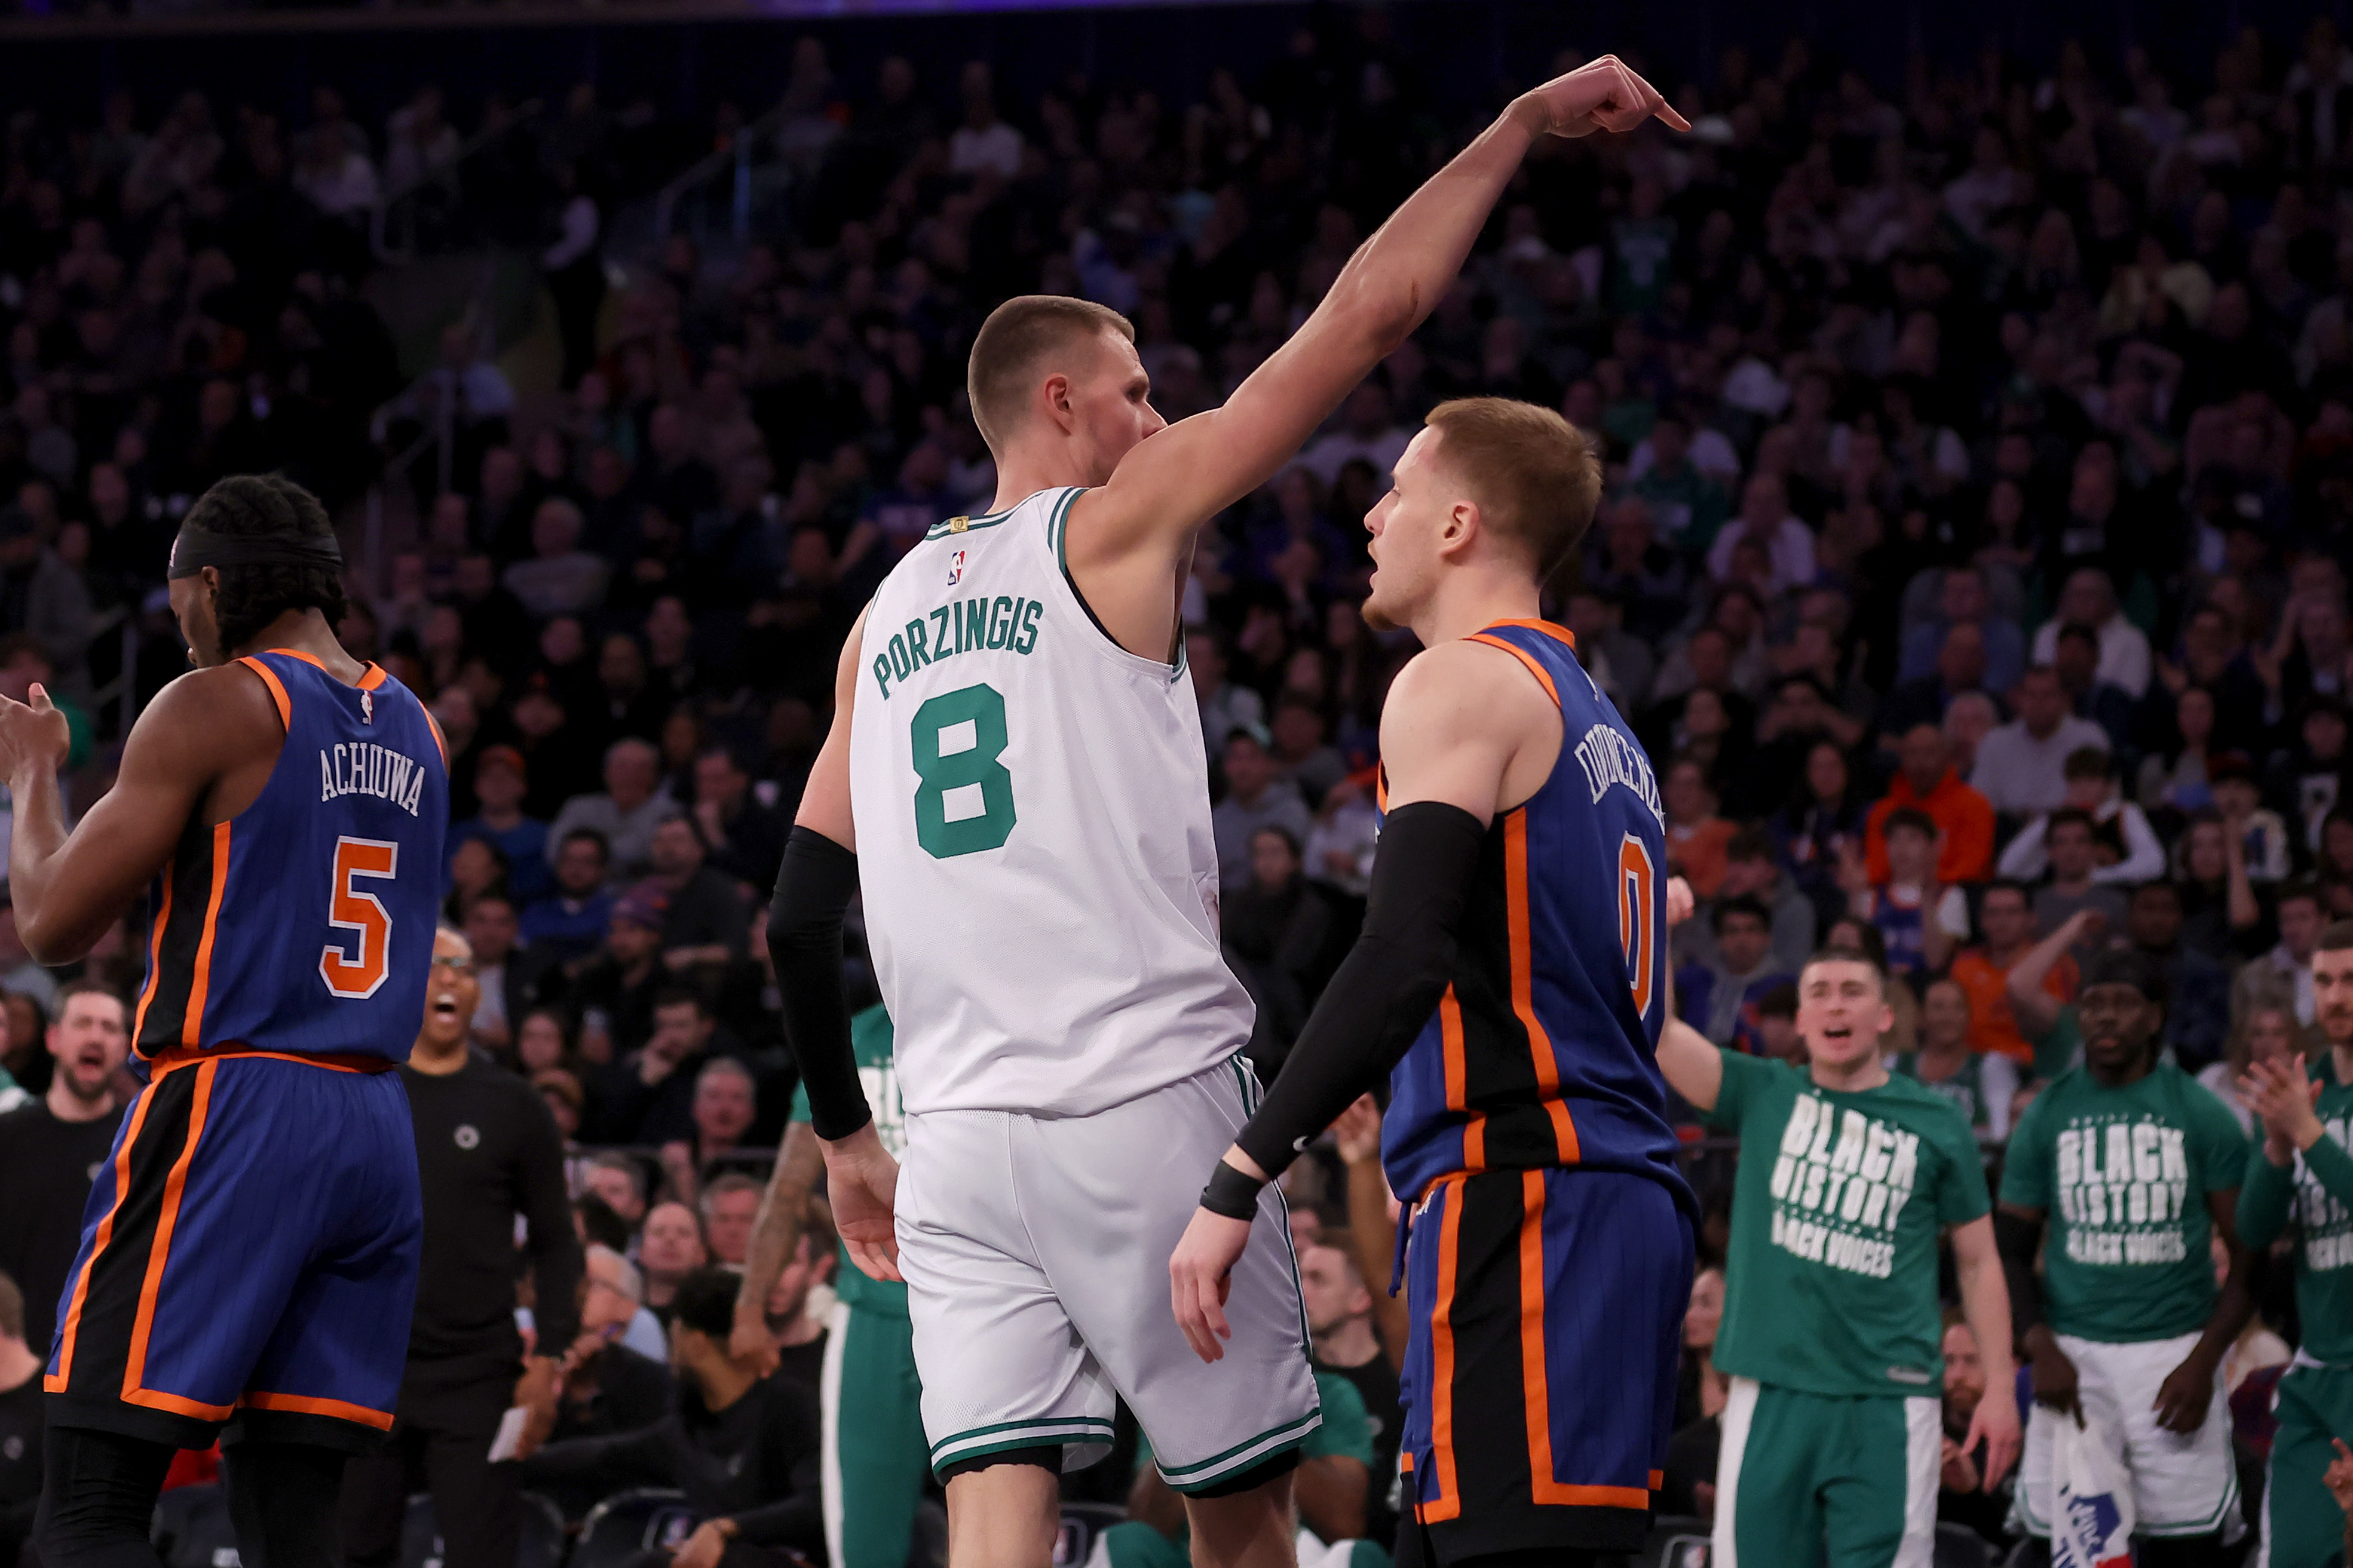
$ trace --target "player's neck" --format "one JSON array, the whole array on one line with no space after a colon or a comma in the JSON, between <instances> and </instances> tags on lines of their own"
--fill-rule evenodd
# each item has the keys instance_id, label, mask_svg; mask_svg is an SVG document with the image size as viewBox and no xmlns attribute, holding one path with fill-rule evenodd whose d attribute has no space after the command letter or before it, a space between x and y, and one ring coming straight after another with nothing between
<instances>
[{"instance_id":1,"label":"player's neck","mask_svg":"<svg viewBox=\"0 0 2353 1568\"><path fill-rule=\"evenodd\" d=\"M1474 564L1447 571L1410 627L1426 647L1464 638L1502 621L1540 618L1541 596L1539 584L1516 572L1509 576Z\"/></svg>"},{"instance_id":2,"label":"player's neck","mask_svg":"<svg viewBox=\"0 0 2353 1568\"><path fill-rule=\"evenodd\" d=\"M312 606L283 613L248 643L226 654L230 660L251 654L283 648L311 654L331 676L348 684L357 684L366 667L343 649L322 612Z\"/></svg>"},{"instance_id":3,"label":"player's neck","mask_svg":"<svg viewBox=\"0 0 2353 1568\"><path fill-rule=\"evenodd\" d=\"M2353 1040L2337 1042L2332 1041L2329 1047L2330 1059L2336 1083L2341 1086L2353 1083Z\"/></svg>"},{"instance_id":4,"label":"player's neck","mask_svg":"<svg viewBox=\"0 0 2353 1568\"><path fill-rule=\"evenodd\" d=\"M1090 481L1073 455L1058 445L1042 451L1033 445L1020 447L997 458L997 485L988 510L991 515L1009 510L1030 496L1047 489L1087 485Z\"/></svg>"},{"instance_id":5,"label":"player's neck","mask_svg":"<svg viewBox=\"0 0 2353 1568\"><path fill-rule=\"evenodd\" d=\"M414 1045L407 1064L413 1070L429 1076L451 1076L461 1070L469 1059L468 1044L462 1036L451 1045L445 1046L419 1037Z\"/></svg>"}]
</instances>

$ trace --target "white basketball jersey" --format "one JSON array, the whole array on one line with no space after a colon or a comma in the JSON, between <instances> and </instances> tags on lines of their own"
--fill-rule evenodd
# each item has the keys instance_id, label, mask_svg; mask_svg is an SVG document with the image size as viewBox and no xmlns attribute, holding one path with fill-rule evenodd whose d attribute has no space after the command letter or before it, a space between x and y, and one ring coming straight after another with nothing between
<instances>
[{"instance_id":1,"label":"white basketball jersey","mask_svg":"<svg viewBox=\"0 0 2353 1568\"><path fill-rule=\"evenodd\" d=\"M1251 1032L1253 1005L1221 957L1216 922L1217 866L1198 706L1187 670L1127 652L1097 626L1061 569L1061 531L1079 489L1041 490L1002 513L934 527L882 582L867 612L851 731L851 797L870 948L896 1035L897 1066L908 1114L980 1109L1086 1116L1193 1077L1242 1047Z\"/></svg>"}]
</instances>

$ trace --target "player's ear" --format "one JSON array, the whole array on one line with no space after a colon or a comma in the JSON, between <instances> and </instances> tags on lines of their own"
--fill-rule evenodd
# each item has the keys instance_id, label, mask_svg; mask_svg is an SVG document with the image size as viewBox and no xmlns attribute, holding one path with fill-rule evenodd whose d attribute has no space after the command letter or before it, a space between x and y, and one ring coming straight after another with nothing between
<instances>
[{"instance_id":1,"label":"player's ear","mask_svg":"<svg viewBox=\"0 0 2353 1568\"><path fill-rule=\"evenodd\" d=\"M1068 375L1057 373L1046 376L1042 389L1043 405L1048 416L1062 433L1068 434L1074 430L1077 421L1071 399L1071 382Z\"/></svg>"},{"instance_id":2,"label":"player's ear","mask_svg":"<svg viewBox=\"0 0 2353 1568\"><path fill-rule=\"evenodd\" d=\"M1466 497L1456 500L1451 508L1446 524L1441 531L1439 545L1441 552L1450 552L1461 549L1481 532L1482 521L1477 503Z\"/></svg>"}]
</instances>

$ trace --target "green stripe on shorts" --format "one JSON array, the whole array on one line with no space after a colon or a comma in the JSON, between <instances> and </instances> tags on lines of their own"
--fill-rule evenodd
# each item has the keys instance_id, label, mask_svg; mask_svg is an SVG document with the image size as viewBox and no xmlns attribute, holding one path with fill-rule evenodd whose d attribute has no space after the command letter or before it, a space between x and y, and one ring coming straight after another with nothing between
<instances>
[{"instance_id":1,"label":"green stripe on shorts","mask_svg":"<svg viewBox=\"0 0 2353 1568\"><path fill-rule=\"evenodd\" d=\"M1281 1425L1194 1465L1174 1468L1160 1466L1162 1477L1174 1490L1188 1493L1202 1490L1299 1444L1322 1423L1321 1408L1295 1420Z\"/></svg>"}]
</instances>

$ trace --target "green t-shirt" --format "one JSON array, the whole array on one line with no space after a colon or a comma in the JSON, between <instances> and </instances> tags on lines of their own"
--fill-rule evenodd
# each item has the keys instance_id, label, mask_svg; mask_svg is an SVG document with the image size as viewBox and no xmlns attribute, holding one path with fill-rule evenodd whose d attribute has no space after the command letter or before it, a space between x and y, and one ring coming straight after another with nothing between
<instances>
[{"instance_id":1,"label":"green t-shirt","mask_svg":"<svg viewBox=\"0 0 2353 1568\"><path fill-rule=\"evenodd\" d=\"M894 1028L884 1008L880 1004L857 1014L851 1021L851 1040L862 1085L881 1142L894 1158L902 1156L906 1142L905 1116L893 1058ZM834 1282L838 1297L847 1305L902 1318L908 1315L906 1286L902 1283L875 1280L858 1268L844 1247L840 1252ZM805 1086L797 1086L788 1119L795 1122L809 1122L812 1115Z\"/></svg>"},{"instance_id":2,"label":"green t-shirt","mask_svg":"<svg viewBox=\"0 0 2353 1568\"><path fill-rule=\"evenodd\" d=\"M1707 1121L1741 1138L1723 1319L1713 1356L1719 1370L1778 1386L1825 1395L1934 1396L1943 1386L1937 1244L1940 1228L1978 1219L1990 1208L1980 1157L1969 1129L1948 1101L1905 1077L1861 1092L1829 1092L1788 1063L1725 1051L1722 1089Z\"/></svg>"},{"instance_id":3,"label":"green t-shirt","mask_svg":"<svg viewBox=\"0 0 2353 1568\"><path fill-rule=\"evenodd\" d=\"M2218 1296L2210 1249L2211 1223L2206 1194L2239 1186L2249 1146L2235 1119L2222 1102L2171 1062L2160 1062L2144 1078L2120 1088L2105 1087L2080 1066L2063 1074L2033 1100L2010 1134L2000 1194L2002 1203L2046 1212L2051 1228L2045 1249L2047 1317L2054 1331L2107 1343L2170 1338L2202 1329Z\"/></svg>"},{"instance_id":4,"label":"green t-shirt","mask_svg":"<svg viewBox=\"0 0 2353 1568\"><path fill-rule=\"evenodd\" d=\"M1921 1079L1917 1052L1903 1052L1895 1056L1893 1073L1917 1083L1951 1104L1973 1131L1989 1125L1989 1098L1984 1082L1985 1056L1974 1051L1968 1055L1960 1070L1947 1078L1931 1082Z\"/></svg>"},{"instance_id":5,"label":"green t-shirt","mask_svg":"<svg viewBox=\"0 0 2353 1568\"><path fill-rule=\"evenodd\" d=\"M2284 1168L2274 1165L2262 1152L2260 1130L2251 1150L2237 1215L2242 1239L2250 1248L2266 1248L2291 1223L2296 1227L2295 1279L2305 1352L2333 1366L2353 1366L2353 1087L2337 1082L2331 1054L2323 1054L2311 1075L2324 1085L2316 1108L2327 1134Z\"/></svg>"}]
</instances>

